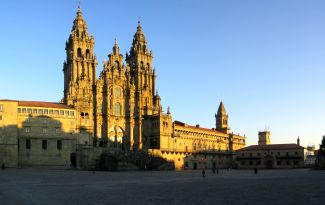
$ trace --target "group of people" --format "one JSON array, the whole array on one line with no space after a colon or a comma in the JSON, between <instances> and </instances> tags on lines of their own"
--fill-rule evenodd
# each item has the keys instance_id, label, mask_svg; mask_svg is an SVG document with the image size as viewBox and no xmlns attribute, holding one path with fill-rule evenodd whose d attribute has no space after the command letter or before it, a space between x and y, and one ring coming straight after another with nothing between
<instances>
[{"instance_id":1,"label":"group of people","mask_svg":"<svg viewBox=\"0 0 325 205\"><path fill-rule=\"evenodd\" d=\"M215 173L219 174L219 169L217 169L213 167L212 170L213 176ZM205 173L205 168L203 168L202 171L202 177L205 178L206 172Z\"/></svg>"}]
</instances>

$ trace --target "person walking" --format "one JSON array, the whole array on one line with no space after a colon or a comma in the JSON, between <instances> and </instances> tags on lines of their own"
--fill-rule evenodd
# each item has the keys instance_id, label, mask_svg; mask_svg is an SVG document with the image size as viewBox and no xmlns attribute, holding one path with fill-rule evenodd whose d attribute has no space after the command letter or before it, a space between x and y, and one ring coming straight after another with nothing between
<instances>
[{"instance_id":1,"label":"person walking","mask_svg":"<svg viewBox=\"0 0 325 205\"><path fill-rule=\"evenodd\" d=\"M205 178L205 169L203 167L202 172L202 177Z\"/></svg>"}]
</instances>

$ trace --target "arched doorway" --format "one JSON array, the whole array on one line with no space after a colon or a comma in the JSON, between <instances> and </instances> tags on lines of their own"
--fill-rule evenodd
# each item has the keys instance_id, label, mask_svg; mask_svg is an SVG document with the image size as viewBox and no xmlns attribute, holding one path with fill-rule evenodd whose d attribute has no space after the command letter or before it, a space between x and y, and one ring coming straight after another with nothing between
<instances>
[{"instance_id":1,"label":"arched doorway","mask_svg":"<svg viewBox=\"0 0 325 205\"><path fill-rule=\"evenodd\" d=\"M114 126L109 129L108 137L109 143L110 143L112 147L119 148L123 149L123 144L125 140L124 139L124 132L122 128L118 126Z\"/></svg>"}]
</instances>

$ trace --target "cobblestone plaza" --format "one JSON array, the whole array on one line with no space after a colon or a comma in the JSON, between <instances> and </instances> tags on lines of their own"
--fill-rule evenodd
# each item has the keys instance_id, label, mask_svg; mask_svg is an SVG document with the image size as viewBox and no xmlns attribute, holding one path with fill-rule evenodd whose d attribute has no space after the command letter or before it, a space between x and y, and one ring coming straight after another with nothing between
<instances>
[{"instance_id":1,"label":"cobblestone plaza","mask_svg":"<svg viewBox=\"0 0 325 205\"><path fill-rule=\"evenodd\" d=\"M219 170L219 174L213 175L211 170L206 170L206 178L203 178L200 171L183 171L179 172L169 171L120 172L97 172L66 170L22 169L7 169L0 172L0 204L124 204L323 204L325 199L325 171L311 171L307 169L285 170L259 170L256 176L253 170Z\"/></svg>"}]
</instances>

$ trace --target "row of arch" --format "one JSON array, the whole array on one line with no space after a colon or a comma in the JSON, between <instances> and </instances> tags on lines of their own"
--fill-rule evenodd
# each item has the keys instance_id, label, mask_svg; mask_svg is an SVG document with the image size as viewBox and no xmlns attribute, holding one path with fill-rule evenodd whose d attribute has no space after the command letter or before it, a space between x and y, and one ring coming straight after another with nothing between
<instances>
[{"instance_id":1,"label":"row of arch","mask_svg":"<svg viewBox=\"0 0 325 205\"><path fill-rule=\"evenodd\" d=\"M77 50L77 55L80 59L81 58L83 57L82 50L83 49L79 48ZM88 49L86 49L85 56L86 58L90 58L90 50Z\"/></svg>"}]
</instances>

